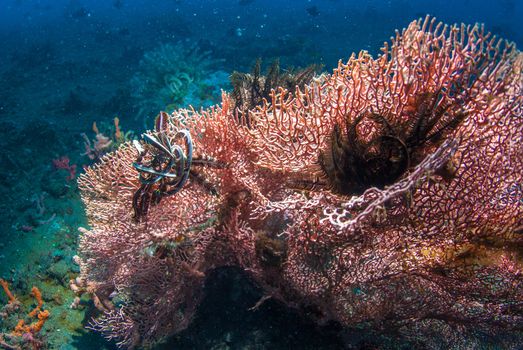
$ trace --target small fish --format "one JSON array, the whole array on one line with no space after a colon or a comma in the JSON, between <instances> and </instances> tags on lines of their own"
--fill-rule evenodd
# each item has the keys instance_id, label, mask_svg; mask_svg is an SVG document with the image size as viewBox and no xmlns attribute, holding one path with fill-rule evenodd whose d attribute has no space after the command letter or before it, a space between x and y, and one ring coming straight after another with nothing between
<instances>
[{"instance_id":1,"label":"small fish","mask_svg":"<svg viewBox=\"0 0 523 350\"><path fill-rule=\"evenodd\" d=\"M78 19L88 17L92 14L84 7L81 7L71 13L70 16L70 17L74 19Z\"/></svg>"},{"instance_id":2,"label":"small fish","mask_svg":"<svg viewBox=\"0 0 523 350\"><path fill-rule=\"evenodd\" d=\"M319 15L320 13L317 7L316 6L312 6L307 8L306 9L307 13L311 16L315 17Z\"/></svg>"}]
</instances>

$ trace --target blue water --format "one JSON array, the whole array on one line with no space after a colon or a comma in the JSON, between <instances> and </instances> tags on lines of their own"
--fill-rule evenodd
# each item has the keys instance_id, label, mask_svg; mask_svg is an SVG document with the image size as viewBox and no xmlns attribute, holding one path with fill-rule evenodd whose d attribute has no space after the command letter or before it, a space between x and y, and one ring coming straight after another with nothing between
<instances>
[{"instance_id":1,"label":"blue water","mask_svg":"<svg viewBox=\"0 0 523 350\"><path fill-rule=\"evenodd\" d=\"M352 53L366 50L375 56L383 43L413 20L429 14L446 23L484 23L487 30L523 48L523 0L478 1L421 0L417 1L279 0L103 0L92 1L70 0L0 0L0 197L0 275L28 308L35 304L30 294L32 285L39 287L52 316L39 335L50 349L109 349L115 346L82 328L95 312L87 301L79 311L68 308L75 297L69 289L69 280L77 275L78 269L73 261L77 243L77 227L87 225L74 178L93 161L85 153L83 133L92 141L95 136L93 122L100 131L114 132L114 118L118 117L121 128L131 138L152 127L154 115L161 109L171 110L191 105L198 109L220 102L220 89L232 89L227 77L234 71L248 72L259 57L266 66L278 58L283 67L302 67L312 64L322 64L325 71L331 71L340 59L347 60ZM247 348L266 349L306 348L339 349L344 341L330 326L319 329L277 303L269 303L263 311L255 315L245 310L259 299L260 291L239 273L233 271L216 277L209 287L214 297L205 300L193 325L163 348L195 349L234 349ZM181 74L173 81L175 93L155 90L154 77L162 68L147 67L147 55L160 52L161 46L182 48L175 60L190 62L187 71L194 84L185 84ZM16 318L0 318L0 334L10 334ZM53 161L65 156L76 169L58 169ZM245 340L258 332L265 334L263 344ZM0 289L0 307L9 301ZM229 282L243 286L240 291L230 289Z\"/></svg>"},{"instance_id":2,"label":"blue water","mask_svg":"<svg viewBox=\"0 0 523 350\"><path fill-rule=\"evenodd\" d=\"M523 14L523 4L519 1L504 0L496 1L453 1L451 5L445 0L427 1L349 1L345 0L289 1L234 0L200 1L140 1L117 0L113 1L3 1L0 13L0 28L2 36L2 52L7 53L15 46L19 51L25 44L51 42L61 48L75 50L87 55L94 50L102 50L103 43L93 46L88 43L93 36L99 37L107 45L125 47L130 41L141 49L145 50L166 40L202 40L215 47L219 54L227 56L227 65L236 70L256 57L269 58L276 55L288 58L289 64L306 63L294 58L302 45L310 48L308 59L322 62L329 67L354 52L365 49L375 52L382 42L392 35L395 29L401 29L413 19L430 14L447 23L463 22L469 23L482 22L492 32L521 45L523 38L519 28ZM114 35L123 29L128 30L131 39ZM296 45L291 48L284 48L277 43L286 40ZM231 55L231 50L247 50L247 54Z\"/></svg>"}]
</instances>

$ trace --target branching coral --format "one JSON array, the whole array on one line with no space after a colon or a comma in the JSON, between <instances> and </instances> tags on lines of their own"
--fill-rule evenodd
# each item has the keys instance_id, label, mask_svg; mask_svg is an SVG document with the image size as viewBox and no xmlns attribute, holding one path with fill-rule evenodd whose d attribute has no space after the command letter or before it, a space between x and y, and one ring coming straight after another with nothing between
<instances>
[{"instance_id":1,"label":"branching coral","mask_svg":"<svg viewBox=\"0 0 523 350\"><path fill-rule=\"evenodd\" d=\"M2 279L0 279L0 284L2 287L5 293L8 298L8 303L13 303L17 302L17 300L16 298L9 289L9 285L8 282Z\"/></svg>"},{"instance_id":2,"label":"branching coral","mask_svg":"<svg viewBox=\"0 0 523 350\"><path fill-rule=\"evenodd\" d=\"M0 334L0 345L8 349L18 349L39 348L43 345L43 341L37 336L50 316L50 312L47 310L42 310L43 302L42 296L40 291L37 287L33 287L30 294L36 299L36 307L26 315L30 319L36 318L37 320L27 325L25 319L19 319L16 325L10 335L4 334ZM0 278L0 282L9 300L9 304L3 309L1 314L2 318L10 314L16 314L23 309L22 305L10 291L8 287L8 283ZM9 338L10 342L8 343L3 338ZM8 344L11 343L15 345Z\"/></svg>"},{"instance_id":3,"label":"branching coral","mask_svg":"<svg viewBox=\"0 0 523 350\"><path fill-rule=\"evenodd\" d=\"M181 127L192 137L193 157L212 160L224 166L202 167L199 175L214 187L210 192L194 178L149 208L140 221L133 220L133 197L140 186L140 167L133 166L140 154L139 148L126 143L80 177L79 183L92 229L83 229L79 248L82 278L93 295L112 306L92 326L124 347L150 344L187 326L200 299L204 276L213 268L232 264L244 268L271 296L308 313L319 322L334 320L345 326L399 335L423 347L437 347L434 339L451 338L472 346L466 334L514 331L521 337L523 290L521 245L523 162L523 55L510 44L485 32L481 26L447 26L428 18L414 22L384 46L382 55L374 59L365 51L343 63L330 75L290 92L282 88L271 91L270 99L249 112L249 126L229 95L224 94L221 106L202 111L176 110L161 130L174 139ZM108 296L117 294L123 302L113 306Z\"/></svg>"}]
</instances>

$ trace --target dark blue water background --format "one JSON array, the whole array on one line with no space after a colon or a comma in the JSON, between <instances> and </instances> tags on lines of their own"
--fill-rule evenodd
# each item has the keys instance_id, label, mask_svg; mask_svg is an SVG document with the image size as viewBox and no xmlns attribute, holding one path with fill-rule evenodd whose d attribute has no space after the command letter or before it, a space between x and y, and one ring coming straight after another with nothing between
<instances>
[{"instance_id":1,"label":"dark blue water background","mask_svg":"<svg viewBox=\"0 0 523 350\"><path fill-rule=\"evenodd\" d=\"M218 45L235 43L240 51L250 45L263 46L285 37L298 38L314 46L319 58L328 66L334 65L339 58L346 58L351 52L366 49L373 52L397 29L401 29L413 19L430 14L447 23L463 22L468 23L484 22L489 30L522 46L523 36L520 26L523 15L523 2L515 0L479 1L466 0L456 1L434 0L407 1L291 0L280 1L244 0L203 0L141 1L137 0L93 1L68 0L46 1L3 0L0 5L0 28L2 52L7 53L15 46L19 49L24 45L46 41L80 51L86 55L97 48L81 44L94 35L101 35L124 29L128 30L133 42L146 48L168 39L206 40ZM127 44L116 38L106 38L115 46ZM260 48L259 57L264 52Z\"/></svg>"}]
</instances>

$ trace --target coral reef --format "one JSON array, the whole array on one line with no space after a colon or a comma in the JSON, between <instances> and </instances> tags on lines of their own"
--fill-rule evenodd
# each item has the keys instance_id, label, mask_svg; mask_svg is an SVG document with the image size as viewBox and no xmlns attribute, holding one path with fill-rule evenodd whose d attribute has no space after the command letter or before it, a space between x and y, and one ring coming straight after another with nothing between
<instances>
[{"instance_id":1,"label":"coral reef","mask_svg":"<svg viewBox=\"0 0 523 350\"><path fill-rule=\"evenodd\" d=\"M235 100L223 93L221 105L203 111L177 110L171 115L162 114L143 142L125 143L79 177L79 184L91 229L80 229L79 259L81 274L74 284L75 291L89 293L104 315L92 321L91 327L124 348L153 344L188 326L201 300L204 277L220 266L239 266L266 291L262 302L271 297L299 310L323 325L330 321L411 342L413 347L442 348L441 339L452 339L458 347L473 348L480 337L509 334L503 346L513 347L523 339L523 292L521 238L523 223L523 55L512 45L485 32L482 26L447 26L429 18L413 22L384 46L382 54L374 58L364 51L338 66L333 73L290 92L283 88L272 90L268 101L247 112L234 108ZM197 169L190 166L195 158L201 163Z\"/></svg>"}]
</instances>

